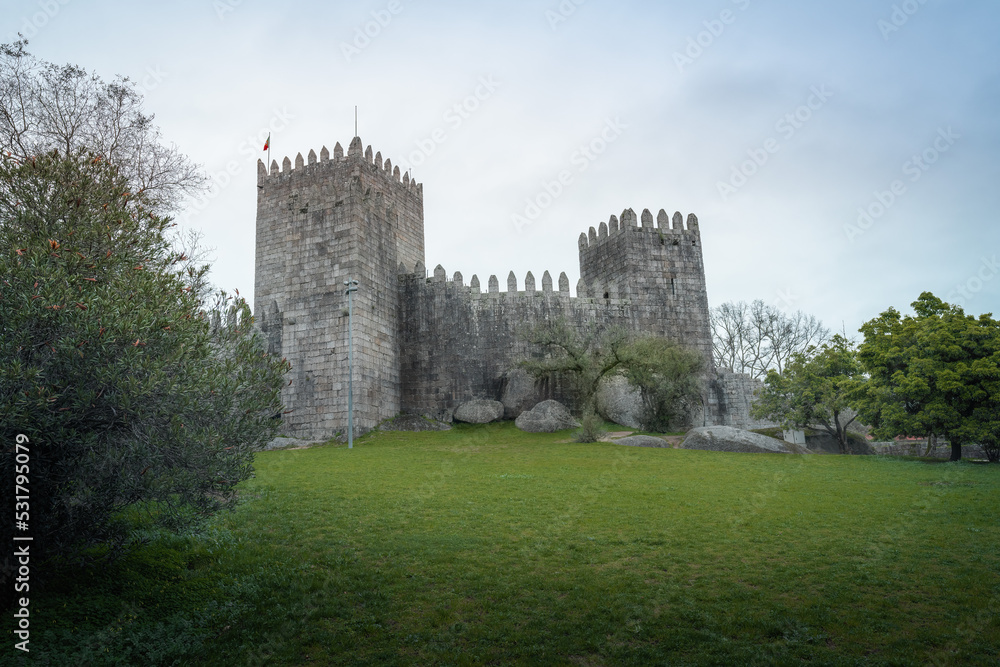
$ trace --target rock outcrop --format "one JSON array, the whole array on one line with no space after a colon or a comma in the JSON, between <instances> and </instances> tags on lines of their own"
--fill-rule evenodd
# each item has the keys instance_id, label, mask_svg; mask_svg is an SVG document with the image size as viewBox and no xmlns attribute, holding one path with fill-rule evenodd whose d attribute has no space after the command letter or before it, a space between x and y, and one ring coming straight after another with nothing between
<instances>
[{"instance_id":1,"label":"rock outcrop","mask_svg":"<svg viewBox=\"0 0 1000 667\"><path fill-rule=\"evenodd\" d=\"M516 426L523 431L538 433L549 433L571 428L576 428L581 425L571 414L567 408L557 401L553 400L547 400L539 403L530 410L519 415L515 422Z\"/></svg>"},{"instance_id":2,"label":"rock outcrop","mask_svg":"<svg viewBox=\"0 0 1000 667\"><path fill-rule=\"evenodd\" d=\"M648 420L647 409L643 401L642 394L638 388L632 386L624 376L613 376L602 381L595 396L596 408L598 413L605 419L629 428L644 429Z\"/></svg>"},{"instance_id":3,"label":"rock outcrop","mask_svg":"<svg viewBox=\"0 0 1000 667\"><path fill-rule=\"evenodd\" d=\"M503 418L504 412L504 404L498 401L485 399L475 399L461 404L456 409L453 416L455 421L477 424L482 424L496 421Z\"/></svg>"},{"instance_id":4,"label":"rock outcrop","mask_svg":"<svg viewBox=\"0 0 1000 667\"><path fill-rule=\"evenodd\" d=\"M409 432L450 430L451 426L445 423L416 415L411 415L403 414L384 422L379 426L379 430L386 431L404 431Z\"/></svg>"},{"instance_id":5,"label":"rock outcrop","mask_svg":"<svg viewBox=\"0 0 1000 667\"><path fill-rule=\"evenodd\" d=\"M537 402L535 380L528 372L521 368L512 368L505 373L503 380L503 390L501 400L505 410L505 418L514 419L523 412L529 409Z\"/></svg>"},{"instance_id":6,"label":"rock outcrop","mask_svg":"<svg viewBox=\"0 0 1000 667\"><path fill-rule=\"evenodd\" d=\"M671 444L662 438L644 435L632 435L612 441L616 444L638 447L670 448Z\"/></svg>"},{"instance_id":7,"label":"rock outcrop","mask_svg":"<svg viewBox=\"0 0 1000 667\"><path fill-rule=\"evenodd\" d=\"M804 447L756 433L727 426L711 426L695 428L689 431L681 446L682 449L694 449L729 452L762 453L808 453L808 450Z\"/></svg>"}]
</instances>

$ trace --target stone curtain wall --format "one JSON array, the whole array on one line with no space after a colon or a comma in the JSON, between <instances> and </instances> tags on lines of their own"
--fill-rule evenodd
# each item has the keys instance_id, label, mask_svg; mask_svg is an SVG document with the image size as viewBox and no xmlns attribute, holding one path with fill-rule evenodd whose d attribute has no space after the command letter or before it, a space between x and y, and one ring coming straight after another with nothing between
<instances>
[{"instance_id":1,"label":"stone curtain wall","mask_svg":"<svg viewBox=\"0 0 1000 667\"><path fill-rule=\"evenodd\" d=\"M425 278L421 266L417 272L400 276L400 324L402 407L403 411L443 418L460 403L473 398L501 399L504 374L531 352L524 336L530 328L541 322L562 318L580 330L588 329L596 319L586 318L583 309L574 306L565 280L565 291L553 291L549 280L547 290L516 291L499 292L499 284L495 277L491 278L488 292L482 294L475 275L471 285L465 285L459 273L450 281L446 280L443 268L438 267L433 278ZM544 397L568 398L562 391L542 387Z\"/></svg>"},{"instance_id":2,"label":"stone curtain wall","mask_svg":"<svg viewBox=\"0 0 1000 667\"><path fill-rule=\"evenodd\" d=\"M491 275L484 293L476 275L467 286L457 272L450 281L440 265L428 279L421 264L413 273L400 275L400 322L402 410L441 418L462 402L475 398L501 399L504 374L530 355L540 353L525 341L528 332L540 323L562 319L583 337L617 324L637 333L661 335L702 352L711 370L711 346L707 299L696 218L689 216L689 229L654 227L650 224L637 227L635 214L630 210L623 212L621 225L612 215L613 232L605 225L580 238L581 276L575 297L571 296L565 272L554 290L550 274L545 271L539 288L532 273L527 274L521 291L512 272L502 293L497 278ZM541 387L540 397L570 398L559 388ZM643 214L644 223L653 220L647 209Z\"/></svg>"},{"instance_id":3,"label":"stone curtain wall","mask_svg":"<svg viewBox=\"0 0 1000 667\"><path fill-rule=\"evenodd\" d=\"M369 148L363 151L360 138L353 139L346 157L338 143L332 155L323 147L318 158L311 150L307 162L298 154L294 169L286 156L280 171L274 161L269 174L259 162L255 297L254 312L273 352L290 359L292 384L283 388L282 401L292 412L284 416L286 433L318 439L345 430L347 419L347 305L343 282L350 277L361 282L354 299L354 391L356 428L361 432L400 412L397 269L401 262L423 262L423 219L422 188Z\"/></svg>"}]
</instances>

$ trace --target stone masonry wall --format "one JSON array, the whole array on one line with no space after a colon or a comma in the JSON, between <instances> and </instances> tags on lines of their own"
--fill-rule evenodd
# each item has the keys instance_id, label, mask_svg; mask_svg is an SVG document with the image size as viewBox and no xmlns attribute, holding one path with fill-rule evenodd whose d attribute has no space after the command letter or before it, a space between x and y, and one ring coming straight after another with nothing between
<instances>
[{"instance_id":1,"label":"stone masonry wall","mask_svg":"<svg viewBox=\"0 0 1000 667\"><path fill-rule=\"evenodd\" d=\"M487 293L481 293L477 277L473 277L471 285L465 285L459 273L449 282L441 268L436 269L434 277L426 279L421 265L416 273L400 276L400 295L402 406L403 411L442 418L462 402L475 398L501 398L504 373L531 352L523 335L536 324L561 318L581 330L598 318L587 317L586 308L580 308L569 295L568 280L562 275L563 291L553 291L550 279L544 283L547 289L538 290L530 283L530 290L518 292L513 274L508 277L508 291L501 293L495 276L491 277ZM564 393L554 397L566 400Z\"/></svg>"},{"instance_id":2,"label":"stone masonry wall","mask_svg":"<svg viewBox=\"0 0 1000 667\"><path fill-rule=\"evenodd\" d=\"M633 307L628 324L633 331L663 336L701 352L709 368L712 363L712 350L707 293L698 220L693 213L688 216L686 229L680 212L674 214L671 225L666 212L661 208L655 224L648 208L642 212L640 227L635 213L628 208L618 221L613 215L607 224L602 222L597 230L591 227L588 235L581 234L579 240L581 281L590 286L593 296L602 297L605 293L627 295Z\"/></svg>"},{"instance_id":3,"label":"stone masonry wall","mask_svg":"<svg viewBox=\"0 0 1000 667\"><path fill-rule=\"evenodd\" d=\"M530 271L520 292L513 272L508 275L506 292L500 292L498 279L491 275L484 293L476 275L467 286L457 272L450 281L440 265L428 279L421 264L412 274L400 275L400 321L402 410L439 417L463 402L477 397L499 399L503 388L503 375L521 360L539 352L525 340L528 330L543 322L562 319L584 337L615 324L636 332L661 335L701 351L711 369L711 345L706 294L696 217L689 217L689 228L653 228L649 211L643 212L643 226L638 228L635 214L630 209L623 212L621 225L613 215L611 233L605 223L580 238L581 276L575 297L570 295L568 278L563 273L555 290L549 272L544 272L540 289Z\"/></svg>"},{"instance_id":4,"label":"stone masonry wall","mask_svg":"<svg viewBox=\"0 0 1000 667\"><path fill-rule=\"evenodd\" d=\"M707 410L710 417L708 425L721 425L744 429L753 429L775 427L776 423L770 421L755 419L750 416L750 410L756 391L764 386L762 382L742 373L736 373L728 369L717 369L715 379L710 382L707 403Z\"/></svg>"},{"instance_id":5,"label":"stone masonry wall","mask_svg":"<svg viewBox=\"0 0 1000 667\"><path fill-rule=\"evenodd\" d=\"M400 411L396 272L400 262L423 262L423 222L422 189L368 148L363 152L360 138L354 138L346 156L338 143L332 157L324 147L318 156L311 150L307 162L298 154L294 169L286 156L280 171L274 161L269 174L259 162L255 299L255 312L272 352L287 357L292 364L291 384L283 389L282 400L291 411L284 416L284 432L302 437L325 438L345 429L347 418L347 304L343 284L349 277L361 282L353 304L355 425L361 433Z\"/></svg>"}]
</instances>

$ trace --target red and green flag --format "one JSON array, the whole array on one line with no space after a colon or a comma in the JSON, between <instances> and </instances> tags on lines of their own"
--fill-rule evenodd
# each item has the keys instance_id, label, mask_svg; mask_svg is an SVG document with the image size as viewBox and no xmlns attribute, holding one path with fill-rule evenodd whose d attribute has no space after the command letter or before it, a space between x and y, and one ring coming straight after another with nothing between
<instances>
[{"instance_id":1,"label":"red and green flag","mask_svg":"<svg viewBox=\"0 0 1000 667\"><path fill-rule=\"evenodd\" d=\"M267 151L269 150L270 136L270 132L267 138L263 147L263 151Z\"/></svg>"}]
</instances>

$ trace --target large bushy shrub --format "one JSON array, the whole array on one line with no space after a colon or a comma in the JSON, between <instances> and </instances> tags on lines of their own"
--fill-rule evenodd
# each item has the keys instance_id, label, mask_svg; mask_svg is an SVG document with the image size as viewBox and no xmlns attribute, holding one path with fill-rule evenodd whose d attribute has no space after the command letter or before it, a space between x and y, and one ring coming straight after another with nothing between
<instances>
[{"instance_id":1,"label":"large bushy shrub","mask_svg":"<svg viewBox=\"0 0 1000 667\"><path fill-rule=\"evenodd\" d=\"M0 159L0 467L5 495L13 486L15 436L23 433L29 440L30 519L25 534L32 535L32 563L54 558L113 557L131 542L130 526L140 514L148 522L176 529L217 510L234 499L236 485L251 474L253 456L277 431L280 389L288 363L265 355L244 300L221 298L212 310L184 274L185 256L172 249L166 233L172 223L114 167L101 158L79 151L67 154L52 152L24 160ZM5 545L11 541L13 503L6 503L0 523ZM3 574L10 574L12 563L7 559Z\"/></svg>"}]
</instances>

